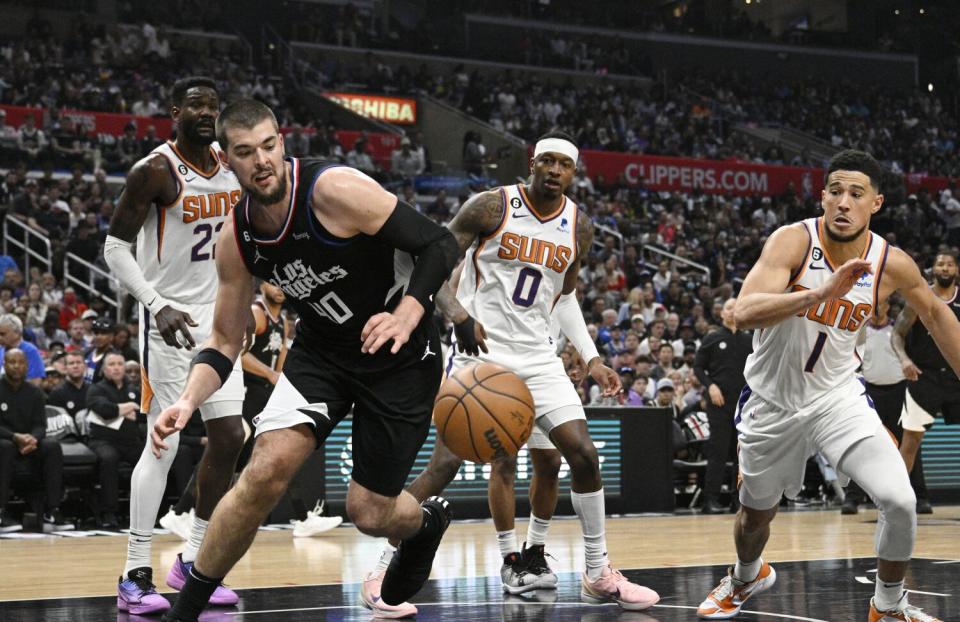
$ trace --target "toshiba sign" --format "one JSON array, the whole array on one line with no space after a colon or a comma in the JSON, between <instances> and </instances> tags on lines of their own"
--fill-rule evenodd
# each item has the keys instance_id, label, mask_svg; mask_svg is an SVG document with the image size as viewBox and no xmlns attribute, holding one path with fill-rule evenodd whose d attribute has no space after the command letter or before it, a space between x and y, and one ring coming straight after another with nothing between
<instances>
[{"instance_id":1,"label":"toshiba sign","mask_svg":"<svg viewBox=\"0 0 960 622\"><path fill-rule=\"evenodd\" d=\"M360 115L395 124L414 124L416 120L416 99L411 99L352 93L325 92L324 96L334 101L340 105Z\"/></svg>"}]
</instances>

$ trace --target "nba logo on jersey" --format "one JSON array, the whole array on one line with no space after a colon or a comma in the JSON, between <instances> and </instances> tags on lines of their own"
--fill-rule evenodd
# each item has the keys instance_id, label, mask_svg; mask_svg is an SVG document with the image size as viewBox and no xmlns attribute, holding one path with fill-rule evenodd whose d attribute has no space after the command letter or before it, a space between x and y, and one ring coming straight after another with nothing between
<instances>
[{"instance_id":1,"label":"nba logo on jersey","mask_svg":"<svg viewBox=\"0 0 960 622\"><path fill-rule=\"evenodd\" d=\"M569 226L569 220L565 217L561 219L561 223L557 229L559 232L563 232L567 233L570 231Z\"/></svg>"}]
</instances>

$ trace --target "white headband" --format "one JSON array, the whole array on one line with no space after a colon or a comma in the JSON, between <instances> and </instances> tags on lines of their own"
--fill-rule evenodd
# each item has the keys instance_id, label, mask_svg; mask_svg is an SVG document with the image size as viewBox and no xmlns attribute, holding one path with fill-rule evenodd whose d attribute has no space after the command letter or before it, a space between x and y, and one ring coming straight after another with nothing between
<instances>
[{"instance_id":1,"label":"white headband","mask_svg":"<svg viewBox=\"0 0 960 622\"><path fill-rule=\"evenodd\" d=\"M578 161L578 149L570 141L560 138L546 138L537 142L535 147L534 158L545 152L552 152L561 154L570 157L576 165Z\"/></svg>"}]
</instances>

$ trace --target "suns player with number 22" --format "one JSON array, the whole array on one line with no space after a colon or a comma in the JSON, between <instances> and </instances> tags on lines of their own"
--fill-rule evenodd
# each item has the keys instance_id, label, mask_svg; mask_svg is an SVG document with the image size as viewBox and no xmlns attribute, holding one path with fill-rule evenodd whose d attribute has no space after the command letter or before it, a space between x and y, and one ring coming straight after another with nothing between
<instances>
[{"instance_id":1,"label":"suns player with number 22","mask_svg":"<svg viewBox=\"0 0 960 622\"><path fill-rule=\"evenodd\" d=\"M736 618L746 599L773 586L777 573L761 556L782 495L794 496L801 489L807 457L818 451L869 494L880 510L876 536L878 563L875 591L867 612L869 622L939 622L936 618L909 604L903 581L916 538L916 501L903 460L879 418L856 371L861 363L856 349L858 333L889 295L899 292L927 328L952 368L960 373L960 321L931 291L910 256L869 231L870 219L883 205L880 183L883 170L873 157L861 151L843 150L830 159L822 197L823 216L780 227L766 242L759 260L746 277L734 311L737 329L754 329L754 351L748 358L744 374L747 384L740 397L736 418L739 440L741 509L734 524L737 563L699 606L698 616L708 619Z\"/></svg>"}]
</instances>

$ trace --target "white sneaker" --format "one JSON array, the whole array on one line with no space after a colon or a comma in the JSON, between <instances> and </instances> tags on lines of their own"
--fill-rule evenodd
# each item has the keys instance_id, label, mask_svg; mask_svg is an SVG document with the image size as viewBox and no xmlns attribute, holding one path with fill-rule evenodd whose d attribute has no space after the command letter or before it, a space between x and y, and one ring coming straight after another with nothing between
<instances>
[{"instance_id":1,"label":"white sneaker","mask_svg":"<svg viewBox=\"0 0 960 622\"><path fill-rule=\"evenodd\" d=\"M175 534L184 541L189 540L195 513L193 509L182 514L175 514L172 505L168 512L159 521L160 526Z\"/></svg>"},{"instance_id":2,"label":"white sneaker","mask_svg":"<svg viewBox=\"0 0 960 622\"><path fill-rule=\"evenodd\" d=\"M319 500L314 509L307 512L307 517L302 521L295 520L291 521L294 526L293 537L308 537L320 534L335 528L342 523L342 517L338 516L332 517L325 517L321 516L323 508L323 502Z\"/></svg>"}]
</instances>

